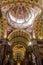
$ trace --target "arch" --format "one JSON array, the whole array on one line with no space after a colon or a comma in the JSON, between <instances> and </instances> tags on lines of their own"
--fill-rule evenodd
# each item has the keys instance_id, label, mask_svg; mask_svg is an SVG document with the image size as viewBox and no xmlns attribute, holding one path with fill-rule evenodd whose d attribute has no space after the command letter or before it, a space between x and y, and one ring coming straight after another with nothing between
<instances>
[{"instance_id":1,"label":"arch","mask_svg":"<svg viewBox=\"0 0 43 65\"><path fill-rule=\"evenodd\" d=\"M29 42L31 38L30 34L23 30L19 29L15 30L9 34L8 38L12 46L14 46L18 44L20 44L24 46L25 47L27 47Z\"/></svg>"}]
</instances>

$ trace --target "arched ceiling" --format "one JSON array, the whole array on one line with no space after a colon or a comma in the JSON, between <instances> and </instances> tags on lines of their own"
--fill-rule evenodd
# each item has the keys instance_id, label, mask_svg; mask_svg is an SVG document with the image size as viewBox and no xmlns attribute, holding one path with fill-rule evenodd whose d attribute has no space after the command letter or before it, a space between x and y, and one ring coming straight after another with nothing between
<instances>
[{"instance_id":1,"label":"arched ceiling","mask_svg":"<svg viewBox=\"0 0 43 65\"><path fill-rule=\"evenodd\" d=\"M27 47L29 44L31 37L29 33L28 33L24 30L16 29L18 30L15 30L9 34L8 38L12 46L13 45L14 46L20 44L25 46L23 47Z\"/></svg>"},{"instance_id":2,"label":"arched ceiling","mask_svg":"<svg viewBox=\"0 0 43 65\"><path fill-rule=\"evenodd\" d=\"M6 37L7 34L6 34L6 30L7 30L7 32L9 32L9 29L11 31L12 29L15 30L15 28L12 27L13 25L12 26L10 26L12 24L10 23L10 25L8 25L8 22L7 22L8 20L6 20L6 15L5 15L6 14L6 10L8 12L9 8L11 7L12 8L13 9L14 7L12 8L12 6L14 6L15 3L25 3L26 5L25 7L27 7L27 8L25 8L26 12L27 10L30 10L31 7L34 8L36 11L34 13L36 13L37 10L38 8L38 13L40 10L39 9L41 9L40 7L41 7L41 6L43 2L42 2L42 0L0 0L1 11L2 10L3 17L2 18L3 20L0 20L0 21L3 21L3 22L0 22L1 25L0 25L0 30L1 31L0 34L1 36L0 37L2 37L4 35ZM29 30L29 28L28 28L28 32L31 31L31 33L34 33L32 34L33 38L34 38L38 40L39 39L40 40L40 39L43 40L43 13L40 16L38 16L38 18L36 17L36 18L33 24L34 25L32 29L30 28L31 30ZM16 42L16 40L19 40L20 39L20 41L22 41L21 43L24 42L24 43L28 42L30 40L30 37L28 37L28 35L26 33L24 33L24 31L21 32L22 31L16 33L16 31L14 31L10 34L8 38L9 38L9 41L11 42L11 45L12 43ZM27 39L23 38L23 37L21 37L17 39L17 38L14 38L16 35L20 34L22 36L23 33L24 37L26 37ZM17 11L19 11L19 9L18 10L16 10L16 14L18 14L18 12ZM14 15L14 14L12 14L12 11L10 12L11 14ZM34 4L35 6L38 6L34 8ZM43 50L41 51L43 55ZM30 13L30 11L26 13ZM43 11L43 8L42 8L42 11ZM15 25L14 26L16 26L17 29L17 26ZM5 8L3 9L3 7ZM23 42L22 40L24 40ZM22 7L21 7L22 10ZM15 39L15 42L14 39ZM24 12L24 10L23 11ZM26 15L28 15L26 14ZM25 16L25 17L27 17ZM30 26L28 25L28 26ZM23 28L21 27L21 28ZM7 29L5 30L5 29ZM17 33L19 33L17 34ZM29 38L29 40L28 39ZM21 40L21 39L23 39ZM26 4L27 3L27 4ZM18 6L19 7L19 6ZM28 8L28 9L27 9ZM11 10L11 9L10 10ZM33 11L33 10L32 10ZM24 14L24 13L23 13ZM23 15L24 16L24 15ZM22 26L22 25L21 25ZM19 27L18 27L19 28ZM32 31L31 31L32 30ZM4 32L5 32L5 33ZM14 33L15 33L15 34ZM18 42L19 43L19 42Z\"/></svg>"},{"instance_id":3,"label":"arched ceiling","mask_svg":"<svg viewBox=\"0 0 43 65\"><path fill-rule=\"evenodd\" d=\"M19 3L20 4L19 2L22 2L24 6L26 6L24 7L26 11L29 11L29 12L26 12L26 14L24 15L24 13L23 13L23 17L25 16L26 17L25 15L26 15L32 12L30 10L31 7L33 7L33 4L32 3L34 3L35 4L35 2L37 2L37 0L5 0L5 1L4 0L0 0L0 4L2 6L1 8L4 6L7 5L8 10L10 6L12 9L11 9L10 14L14 15L15 16L15 14L14 13L12 14L13 11L12 9L14 9L15 6L14 6L14 3ZM34 33L33 36L34 36L35 33L35 37L38 39L38 38L43 37L43 33L42 33L43 32L42 29L43 29L43 27L42 27L43 25L41 26L41 24L39 24L39 23L42 23L37 20L38 21L38 27L37 27L37 22L35 22L32 30L34 30L33 34ZM20 26L19 27L16 24L15 25L14 24L12 25L11 21L10 21L10 25L12 25L14 27L15 26L16 28L18 27L19 28L21 26L22 29L22 26L26 25L26 23L22 25L20 24ZM8 22L6 21L6 16L5 16L5 13L2 12L3 13L3 21ZM6 26L8 31L9 31L9 29L11 29L11 28L13 29L11 26L8 25ZM18 10L16 10L16 14L20 13L18 11L19 11L19 9ZM37 7L34 7L37 10L38 8ZM41 31L38 31L39 27ZM40 10L40 6L38 11L39 13L39 10ZM20 5L21 9L23 8ZM39 32L38 34L36 33ZM26 2L27 4L25 4ZM17 5L19 7L19 5ZM24 10L22 12L24 12ZM22 14L21 17L22 17ZM18 21L17 21L18 24ZM9 5L11 5L9 6ZM27 8L29 8L27 9ZM19 15L18 16L19 17ZM20 22L20 23L22 23ZM29 31L29 29L28 30ZM37 30L37 32L36 31ZM39 2L39 1L38 1ZM5 4L4 3L5 3ZM13 3L13 4L12 3ZM13 7L13 8L12 8ZM26 8L25 7L26 7ZM33 11L34 12L34 11ZM34 14L34 13L33 13ZM33 16L33 15L32 15ZM31 18L30 18L31 19ZM6 23L7 24L7 23ZM28 23L27 23L28 24ZM29 23L30 24L30 23ZM29 25L28 25L29 26ZM27 26L26 26L27 27ZM41 26L41 27L40 26ZM31 29L31 28L30 28ZM31 31L31 30L30 30ZM40 36L39 36L40 35Z\"/></svg>"}]
</instances>

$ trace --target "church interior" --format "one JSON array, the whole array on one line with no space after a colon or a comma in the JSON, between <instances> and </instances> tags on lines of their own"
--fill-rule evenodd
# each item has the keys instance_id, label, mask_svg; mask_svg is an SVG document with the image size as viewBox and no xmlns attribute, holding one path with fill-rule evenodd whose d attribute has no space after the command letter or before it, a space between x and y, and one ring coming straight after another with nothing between
<instances>
[{"instance_id":1,"label":"church interior","mask_svg":"<svg viewBox=\"0 0 43 65\"><path fill-rule=\"evenodd\" d=\"M0 0L0 65L43 65L43 0Z\"/></svg>"}]
</instances>

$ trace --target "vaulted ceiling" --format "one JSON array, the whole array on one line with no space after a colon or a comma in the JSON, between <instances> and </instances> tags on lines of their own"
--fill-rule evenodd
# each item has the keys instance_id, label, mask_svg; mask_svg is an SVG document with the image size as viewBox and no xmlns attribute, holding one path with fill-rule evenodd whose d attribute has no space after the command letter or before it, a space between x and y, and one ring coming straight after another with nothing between
<instances>
[{"instance_id":1,"label":"vaulted ceiling","mask_svg":"<svg viewBox=\"0 0 43 65\"><path fill-rule=\"evenodd\" d=\"M37 40L43 40L43 1L42 0L0 0L0 8L2 12L2 18L0 18L0 20L1 22L0 22L0 40L3 37L6 38L12 31L15 30L16 28L19 28L19 29L21 28L27 31L27 32L29 32L29 34L31 34L32 38L37 39ZM33 14L36 13L37 10L38 12L41 11L41 14L37 16L36 16L36 18L35 18L34 22L31 27L31 25L29 27L28 22L27 25L28 25L28 27L26 26L26 23L22 25L20 24L20 25L18 25L19 23L23 23L16 20L18 24L17 25L13 23L13 26L11 22L12 22L10 18L10 22L8 23L9 19L7 19L7 17L9 18L8 16L6 16L6 11L8 12L8 10L10 10L10 14L12 14L13 15L13 17L16 15L17 18L17 14L19 19L19 16L18 13L20 13L21 16L20 17L26 17L26 15L31 14L31 11L36 10L34 13L32 12ZM14 10L14 7L16 11L16 14L14 14L15 12L13 10ZM31 24L31 20L30 21L29 24ZM32 10L30 8L34 8ZM23 10L21 12L18 11ZM22 8L22 6L25 6ZM31 16L30 16L30 19L31 19ZM13 21L14 21L14 18L13 18ZM19 4L17 5L17 3ZM18 6L18 8L16 6ZM18 9L16 10L16 8ZM14 13L12 14L12 12ZM42 53L43 53L43 50ZM24 3L22 4L22 3ZM14 6L12 7L12 6ZM26 10L24 11L24 10ZM24 12L26 12L24 13ZM23 20L24 21L24 19ZM25 27L26 26L26 28ZM21 33L21 34L23 34ZM7 35L7 34L9 34ZM15 6L16 5L16 6ZM35 7L34 7L35 6ZM31 10L31 11L30 11ZM28 11L29 11L29 12ZM39 13L38 13L39 14ZM7 14L8 15L8 14ZM21 15L22 14L22 15ZM33 16L33 15L32 15ZM27 20L27 19L26 19ZM23 22L24 23L24 22ZM9 23L10 23L10 24ZM25 26L24 26L25 25ZM21 26L21 27L20 26ZM24 27L23 27L24 26Z\"/></svg>"}]
</instances>

